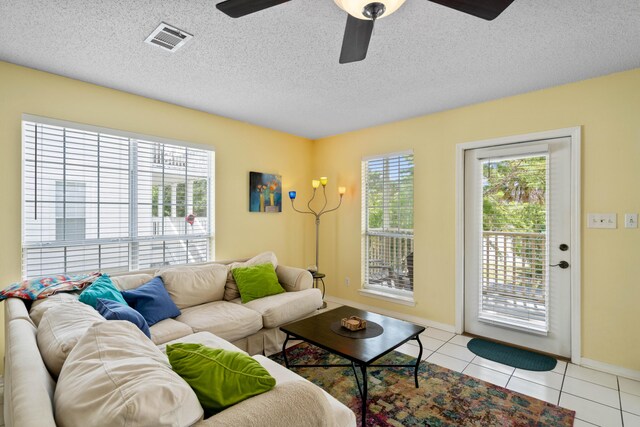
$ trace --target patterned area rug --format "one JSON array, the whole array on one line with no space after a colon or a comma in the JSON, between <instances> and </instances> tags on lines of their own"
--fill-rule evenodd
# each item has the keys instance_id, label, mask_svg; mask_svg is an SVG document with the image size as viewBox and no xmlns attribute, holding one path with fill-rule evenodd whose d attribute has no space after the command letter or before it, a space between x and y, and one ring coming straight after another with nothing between
<instances>
[{"instance_id":1,"label":"patterned area rug","mask_svg":"<svg viewBox=\"0 0 640 427\"><path fill-rule=\"evenodd\" d=\"M415 389L413 368L368 368L369 381L367 426L430 426L434 427L457 426L537 426L572 426L575 412L488 383L423 361L419 369L419 388ZM352 368L292 368L295 372L324 389L355 412L360 426L360 398ZM344 359L306 343L302 343L287 349L287 356L292 364L326 364L349 363ZM376 362L380 364L400 364L415 363L415 358L393 351ZM284 366L284 359L281 353L269 357Z\"/></svg>"}]
</instances>

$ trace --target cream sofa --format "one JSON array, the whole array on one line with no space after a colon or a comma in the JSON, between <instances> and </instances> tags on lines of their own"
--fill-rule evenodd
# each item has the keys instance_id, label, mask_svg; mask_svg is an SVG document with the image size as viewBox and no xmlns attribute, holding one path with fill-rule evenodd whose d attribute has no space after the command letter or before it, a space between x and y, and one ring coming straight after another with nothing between
<instances>
[{"instance_id":1,"label":"cream sofa","mask_svg":"<svg viewBox=\"0 0 640 427\"><path fill-rule=\"evenodd\" d=\"M150 327L153 345L141 334L145 344L163 351L167 344L175 342L194 342L214 347L246 352L261 364L277 381L276 387L268 392L251 398L196 424L200 426L227 425L237 427L255 425L279 427L285 419L295 420L297 426L355 426L356 419L353 412L328 394L292 372L264 357L281 350L284 334L277 328L283 324L309 315L322 305L320 290L312 288L312 276L304 269L277 265L276 272L280 283L287 292L242 304L228 271L239 263L259 263L268 260L276 265L277 261L272 253L265 253L251 259L200 264L121 274L112 276L113 282L122 290L135 288L145 283L155 275L161 276L171 297L183 313L175 319L166 319ZM72 294L61 294L29 304L19 299L11 298L5 301L5 353L4 410L5 424L10 427L56 426L54 398L57 378L51 374L38 346L38 325L49 309L61 304L80 304ZM305 398L308 402L321 400L323 405L305 408ZM269 408L268 414L262 414L254 421L251 417L261 409ZM292 405L296 398L301 404ZM317 411L326 413L319 417Z\"/></svg>"}]
</instances>

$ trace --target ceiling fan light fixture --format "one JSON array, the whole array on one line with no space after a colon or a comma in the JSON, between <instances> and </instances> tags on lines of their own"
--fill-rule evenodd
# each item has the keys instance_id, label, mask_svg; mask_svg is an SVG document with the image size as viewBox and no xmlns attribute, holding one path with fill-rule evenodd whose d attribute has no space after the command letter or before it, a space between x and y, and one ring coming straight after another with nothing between
<instances>
[{"instance_id":1,"label":"ceiling fan light fixture","mask_svg":"<svg viewBox=\"0 0 640 427\"><path fill-rule=\"evenodd\" d=\"M378 19L386 17L393 13L404 4L405 0L334 0L335 3L342 9L355 18L363 20L371 20L372 18L367 16L365 13L367 6L373 3L378 3L384 5L384 13L376 18Z\"/></svg>"}]
</instances>

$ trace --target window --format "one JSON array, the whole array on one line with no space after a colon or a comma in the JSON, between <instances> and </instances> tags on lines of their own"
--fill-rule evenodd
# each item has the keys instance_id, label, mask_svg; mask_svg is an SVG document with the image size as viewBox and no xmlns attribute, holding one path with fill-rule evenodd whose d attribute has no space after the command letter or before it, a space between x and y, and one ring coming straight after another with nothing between
<instances>
[{"instance_id":1,"label":"window","mask_svg":"<svg viewBox=\"0 0 640 427\"><path fill-rule=\"evenodd\" d=\"M364 285L367 289L404 296L412 296L413 290L413 177L414 165L412 153L397 153L364 160L362 164L363 198L362 214L363 218L363 259Z\"/></svg>"},{"instance_id":2,"label":"window","mask_svg":"<svg viewBox=\"0 0 640 427\"><path fill-rule=\"evenodd\" d=\"M163 265L205 261L211 258L212 244L212 201L208 192L213 174L213 152L122 132L66 123L28 116L23 123L23 277L62 273L79 273L96 270L110 272L144 269Z\"/></svg>"}]
</instances>

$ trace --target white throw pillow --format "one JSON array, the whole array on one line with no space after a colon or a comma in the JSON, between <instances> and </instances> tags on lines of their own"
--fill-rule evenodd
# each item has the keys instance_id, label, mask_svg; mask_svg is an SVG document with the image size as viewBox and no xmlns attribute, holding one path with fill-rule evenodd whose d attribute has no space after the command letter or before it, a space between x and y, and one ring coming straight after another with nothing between
<instances>
[{"instance_id":1,"label":"white throw pillow","mask_svg":"<svg viewBox=\"0 0 640 427\"><path fill-rule=\"evenodd\" d=\"M61 427L90 426L97 427L190 426L203 418L203 411L194 392L187 383L172 370L166 357L135 325L126 321L109 321L92 326L81 339L63 367L55 390L54 401L56 424Z\"/></svg>"},{"instance_id":2,"label":"white throw pillow","mask_svg":"<svg viewBox=\"0 0 640 427\"><path fill-rule=\"evenodd\" d=\"M225 284L227 280L228 266L216 263L198 266L188 266L172 267L161 270L158 274L162 279L167 290L172 299L179 309L182 309L210 302L222 300L225 292Z\"/></svg>"},{"instance_id":3,"label":"white throw pillow","mask_svg":"<svg viewBox=\"0 0 640 427\"><path fill-rule=\"evenodd\" d=\"M274 267L274 270L278 265L277 258L274 252L269 251L267 252L263 252L244 262L236 262L229 264L227 280L225 287L224 300L230 301L240 297L240 294L236 283L231 271L236 268L253 266L268 263L270 262Z\"/></svg>"},{"instance_id":4,"label":"white throw pillow","mask_svg":"<svg viewBox=\"0 0 640 427\"><path fill-rule=\"evenodd\" d=\"M36 327L38 326L45 312L49 309L57 305L72 302L78 302L79 294L71 293L61 293L59 294L55 294L44 299L34 301L31 306L29 314Z\"/></svg>"},{"instance_id":5,"label":"white throw pillow","mask_svg":"<svg viewBox=\"0 0 640 427\"><path fill-rule=\"evenodd\" d=\"M70 352L74 348L78 341L91 326L97 322L107 321L92 307L76 300L53 306L44 313L37 330L37 342L43 361L52 375L57 378Z\"/></svg>"}]
</instances>

